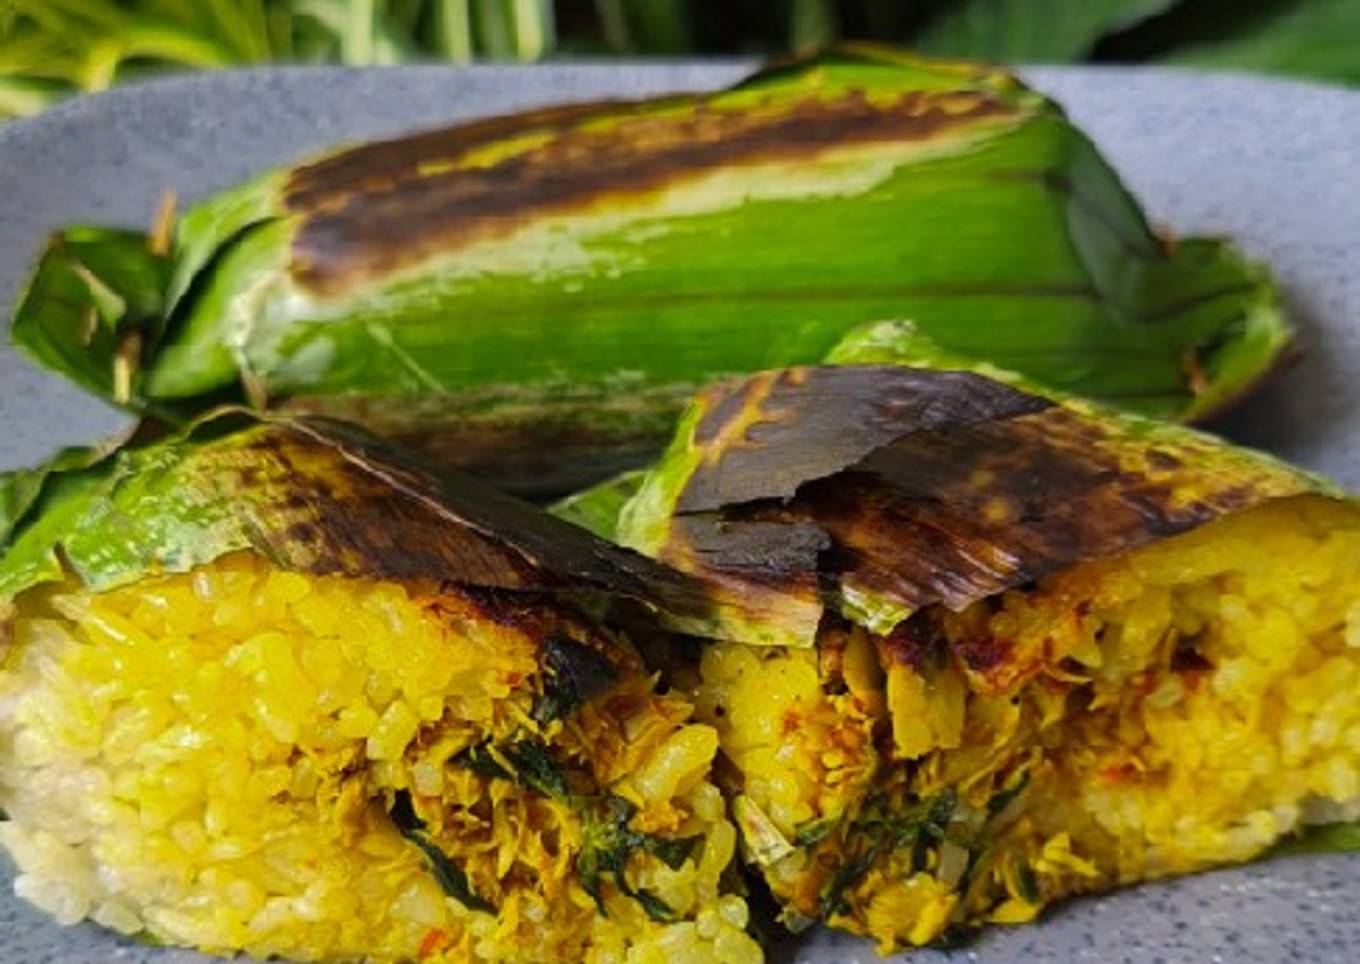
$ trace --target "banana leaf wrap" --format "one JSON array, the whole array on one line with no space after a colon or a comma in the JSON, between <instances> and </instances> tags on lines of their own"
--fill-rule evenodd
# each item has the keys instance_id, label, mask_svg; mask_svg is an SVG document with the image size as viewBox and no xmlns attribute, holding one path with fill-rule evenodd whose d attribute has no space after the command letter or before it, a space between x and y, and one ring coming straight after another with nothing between
<instances>
[{"instance_id":1,"label":"banana leaf wrap","mask_svg":"<svg viewBox=\"0 0 1360 964\"><path fill-rule=\"evenodd\" d=\"M0 846L15 859L17 892L66 925L86 918L123 933L214 952L313 960L482 961L599 960L666 949L683 961L760 964L742 898L729 885L736 835L708 773L717 739L682 697L658 691L633 642L655 632L656 610L703 613L710 604L690 579L467 478L434 473L360 431L328 420L225 410L162 440L137 439L119 451L71 450L43 468L0 477ZM698 914L721 916L717 930L695 934Z\"/></svg>"},{"instance_id":2,"label":"banana leaf wrap","mask_svg":"<svg viewBox=\"0 0 1360 964\"><path fill-rule=\"evenodd\" d=\"M1346 848L1360 810L1360 751L1344 736L1360 723L1360 508L1324 479L1196 431L1078 401L1043 398L975 373L851 365L774 370L715 385L697 395L665 456L642 478L617 479L596 505L586 492L560 510L608 533L608 509L630 490L613 531L618 541L701 577L747 612L699 655L678 648L667 671L719 731L728 789L748 860L760 868L792 926L816 919L875 938L881 951L950 939L983 922L1023 923L1060 898L1295 848Z\"/></svg>"},{"instance_id":3,"label":"banana leaf wrap","mask_svg":"<svg viewBox=\"0 0 1360 964\"><path fill-rule=\"evenodd\" d=\"M716 634L726 639L810 647L828 605L877 632L887 632L920 608L941 603L954 610L1084 560L1120 553L1271 500L1313 492L1340 495L1330 483L1259 452L1231 447L1207 434L1074 400L1054 401L971 372L934 371L891 366L848 366L782 369L716 385L701 392L684 416L667 454L640 480L632 475L612 484L636 490L620 510L614 537L623 544L719 583L751 620ZM620 495L603 485L595 499L616 504ZM591 507L584 494L564 505ZM608 521L595 521L596 530L608 534Z\"/></svg>"},{"instance_id":4,"label":"banana leaf wrap","mask_svg":"<svg viewBox=\"0 0 1360 964\"><path fill-rule=\"evenodd\" d=\"M913 361L933 367L963 357L1021 373L1044 387L1101 398L1150 415L1197 420L1238 398L1287 355L1291 336L1267 273L1218 240L1160 238L1092 144L1054 105L1004 71L854 46L765 71L727 91L551 107L344 150L273 172L188 209L165 256L150 254L135 235L78 227L51 242L17 311L12 339L35 360L128 407L175 419L227 400L345 418L414 448L436 465L472 468L520 491L563 492L655 455L691 392L714 378L788 364L819 363L851 328L884 320L906 321L917 336Z\"/></svg>"},{"instance_id":5,"label":"banana leaf wrap","mask_svg":"<svg viewBox=\"0 0 1360 964\"><path fill-rule=\"evenodd\" d=\"M111 451L100 448L68 450L40 468L9 473L0 478L0 598L9 598L41 582L62 579L67 567L89 587L103 589L159 572L181 572L235 551L251 550L286 568L301 572L398 579L426 578L491 589L530 592L577 591L651 601L670 599L681 622L687 612L700 620L708 604L692 581L649 560L560 523L535 508L466 476L434 474L408 455L347 424L311 417L276 416L224 410L163 441Z\"/></svg>"}]
</instances>

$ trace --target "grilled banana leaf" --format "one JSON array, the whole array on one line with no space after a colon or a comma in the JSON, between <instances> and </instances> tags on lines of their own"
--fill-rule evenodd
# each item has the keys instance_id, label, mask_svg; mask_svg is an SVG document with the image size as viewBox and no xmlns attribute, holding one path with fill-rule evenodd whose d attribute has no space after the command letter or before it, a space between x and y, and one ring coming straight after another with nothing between
<instances>
[{"instance_id":1,"label":"grilled banana leaf","mask_svg":"<svg viewBox=\"0 0 1360 964\"><path fill-rule=\"evenodd\" d=\"M636 469L623 472L591 487L558 500L548 506L550 513L607 540L616 540L619 518L624 508L642 486L647 477L646 469Z\"/></svg>"},{"instance_id":2,"label":"grilled banana leaf","mask_svg":"<svg viewBox=\"0 0 1360 964\"><path fill-rule=\"evenodd\" d=\"M701 392L682 419L670 449L642 480L623 480L635 491L618 513L612 536L625 545L712 580L718 592L747 614L717 635L752 643L810 647L828 609L878 633L887 633L919 609L941 604L955 610L1088 559L1122 553L1275 499L1311 493L1340 496L1330 483L1258 452L1230 446L1207 434L1074 399L1054 401L974 373L850 365L777 370L717 384ZM618 495L594 490L578 496L564 516L594 515L594 531L610 534L609 509Z\"/></svg>"},{"instance_id":3,"label":"grilled banana leaf","mask_svg":"<svg viewBox=\"0 0 1360 964\"><path fill-rule=\"evenodd\" d=\"M673 607L676 626L707 624L710 604L700 586L650 560L607 543L469 477L443 473L436 477L400 452L348 425L317 418L225 410L211 414L174 436L113 451L72 449L40 468L0 475L0 600L73 572L87 588L102 590L136 580L149 573L184 572L233 552L251 550L283 568L319 575L336 574L382 579L430 579L495 590L538 592L587 592Z\"/></svg>"},{"instance_id":4,"label":"grilled banana leaf","mask_svg":"<svg viewBox=\"0 0 1360 964\"><path fill-rule=\"evenodd\" d=\"M852 328L886 320L906 323L915 338L906 357L919 364L991 363L1051 389L1097 397L1148 415L1196 420L1241 396L1286 355L1291 336L1267 273L1218 240L1160 238L1089 140L1066 120L1059 107L1001 71L860 46L770 69L727 91L553 107L347 149L263 176L186 211L167 256L150 255L134 235L73 228L51 243L15 316L13 341L37 361L132 409L180 419L223 401L345 418L416 449L436 464L473 469L517 490L563 492L655 456L692 391L716 377L822 360ZM864 362L861 337L841 357Z\"/></svg>"}]
</instances>

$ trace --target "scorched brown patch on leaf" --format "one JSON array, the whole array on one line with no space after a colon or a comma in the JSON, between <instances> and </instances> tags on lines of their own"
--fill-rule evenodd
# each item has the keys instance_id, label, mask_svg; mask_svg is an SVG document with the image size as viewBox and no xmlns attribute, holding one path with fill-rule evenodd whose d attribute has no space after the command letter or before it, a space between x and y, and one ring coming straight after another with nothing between
<instances>
[{"instance_id":1,"label":"scorched brown patch on leaf","mask_svg":"<svg viewBox=\"0 0 1360 964\"><path fill-rule=\"evenodd\" d=\"M855 606L888 604L898 616L938 604L954 610L1086 560L1119 554L1274 498L1306 492L1317 483L1268 459L1191 431L1121 416L1079 404L1055 405L976 376L872 366L762 374L713 388L698 401L709 417L699 419L691 441L697 457L675 500L676 513L659 556L682 568L715 577L736 597L748 585L754 597L767 601L785 579L788 596L805 606L816 587ZM980 666L1004 658L992 641L971 655ZM782 533L795 535L800 551L777 551ZM738 434L710 422L721 418L743 423ZM908 645L899 656L913 665L921 655Z\"/></svg>"},{"instance_id":2,"label":"scorched brown patch on leaf","mask_svg":"<svg viewBox=\"0 0 1360 964\"><path fill-rule=\"evenodd\" d=\"M1049 407L1050 402L974 374L962 372L928 372L894 366L795 368L758 374L739 381L719 384L700 395L706 413L695 430L695 441L703 452L703 461L689 479L675 507L682 513L711 511L730 504L792 497L803 483L840 472L881 447L908 434L1012 416Z\"/></svg>"},{"instance_id":3,"label":"scorched brown patch on leaf","mask_svg":"<svg viewBox=\"0 0 1360 964\"><path fill-rule=\"evenodd\" d=\"M546 215L584 212L605 197L640 196L724 165L765 163L810 158L849 146L894 141L919 142L990 119L1016 116L1018 108L982 93L963 91L908 91L890 100L870 100L863 92L852 91L828 100L811 96L775 111L719 109L701 103L686 112L626 117L600 131L565 123L591 116L590 104L543 119L504 118L427 136L414 145L372 146L316 164L293 177L288 204L303 219L293 243L295 277L314 291L331 297L369 279L482 240L503 237ZM482 166L461 164L459 158L479 144L510 135L521 125L525 134L545 133L547 141ZM318 187L326 171L343 175L345 186Z\"/></svg>"},{"instance_id":4,"label":"scorched brown patch on leaf","mask_svg":"<svg viewBox=\"0 0 1360 964\"><path fill-rule=\"evenodd\" d=\"M285 200L290 211L311 213L338 206L358 193L386 189L435 166L457 164L472 151L512 137L536 133L554 134L576 121L621 110L622 102L605 100L591 103L574 103L475 120L461 125L410 136L360 145L303 166L293 172L286 187ZM636 102L639 110L653 108L671 98Z\"/></svg>"},{"instance_id":5,"label":"scorched brown patch on leaf","mask_svg":"<svg viewBox=\"0 0 1360 964\"><path fill-rule=\"evenodd\" d=\"M398 451L346 426L317 419L291 419L264 423L226 463L252 467L262 481L239 494L253 507L252 524L267 553L292 567L320 573L340 573L397 579L427 579L495 589L522 590L590 588L646 600L670 597L679 609L707 610L700 592L683 576L627 550L623 550L465 476L432 475Z\"/></svg>"}]
</instances>

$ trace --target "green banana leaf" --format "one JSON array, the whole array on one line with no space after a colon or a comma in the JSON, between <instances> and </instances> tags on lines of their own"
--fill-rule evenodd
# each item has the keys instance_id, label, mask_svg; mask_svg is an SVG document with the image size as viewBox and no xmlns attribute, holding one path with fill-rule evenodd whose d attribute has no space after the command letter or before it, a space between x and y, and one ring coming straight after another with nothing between
<instances>
[{"instance_id":1,"label":"green banana leaf","mask_svg":"<svg viewBox=\"0 0 1360 964\"><path fill-rule=\"evenodd\" d=\"M655 456L692 391L716 377L823 359L852 328L883 320L905 321L944 358L964 357L1020 373L1041 387L1100 398L1147 415L1195 420L1230 404L1287 356L1292 336L1267 273L1218 240L1160 238L1089 140L1050 102L1003 71L862 46L775 66L724 92L547 108L384 143L357 146L263 176L186 211L167 259L150 255L125 234L82 247L90 229L68 231L49 247L15 316L13 342L38 362L136 410L180 420L224 401L345 418L415 449L438 466L470 468L514 489L562 493ZM158 292L141 285L151 275L170 278ZM90 339L81 323L93 314L101 323Z\"/></svg>"},{"instance_id":2,"label":"green banana leaf","mask_svg":"<svg viewBox=\"0 0 1360 964\"><path fill-rule=\"evenodd\" d=\"M1323 853L1351 853L1360 851L1360 820L1351 822L1321 825L1307 828L1298 835L1281 843L1271 853L1276 856Z\"/></svg>"},{"instance_id":3,"label":"green banana leaf","mask_svg":"<svg viewBox=\"0 0 1360 964\"><path fill-rule=\"evenodd\" d=\"M607 540L614 541L617 535L618 520L626 504L635 496L647 477L646 470L639 469L626 471L603 482L557 501L547 508L550 513Z\"/></svg>"},{"instance_id":4,"label":"green banana leaf","mask_svg":"<svg viewBox=\"0 0 1360 964\"><path fill-rule=\"evenodd\" d=\"M401 453L351 427L320 419L222 410L172 436L119 449L70 450L42 468L0 475L0 623L6 602L31 587L73 576L95 589L130 583L150 573L183 572L234 551L253 550L290 571L398 579L425 579L510 592L569 595L593 606L599 599L632 600L655 610L679 630L705 627L713 604L692 579L602 540L467 477L444 473L436 477Z\"/></svg>"},{"instance_id":5,"label":"green banana leaf","mask_svg":"<svg viewBox=\"0 0 1360 964\"><path fill-rule=\"evenodd\" d=\"M149 239L138 232L75 226L51 238L23 292L11 331L11 340L40 365L62 374L85 389L118 401L126 401L147 341L152 343L160 334L164 319L164 299L173 267L168 256L153 253Z\"/></svg>"},{"instance_id":6,"label":"green banana leaf","mask_svg":"<svg viewBox=\"0 0 1360 964\"><path fill-rule=\"evenodd\" d=\"M1072 399L1056 402L973 373L923 370L894 365L780 369L718 384L701 393L682 419L671 447L641 482L625 480L636 491L619 512L613 534L620 543L706 579L739 619L721 624L717 636L757 644L808 647L828 609L884 635L920 608L940 604L954 610L1082 561L1121 553L1267 501L1310 492L1343 497L1330 483L1257 452L1233 447L1204 433ZM610 532L608 509L619 493L579 495L567 515L592 516L596 532Z\"/></svg>"}]
</instances>

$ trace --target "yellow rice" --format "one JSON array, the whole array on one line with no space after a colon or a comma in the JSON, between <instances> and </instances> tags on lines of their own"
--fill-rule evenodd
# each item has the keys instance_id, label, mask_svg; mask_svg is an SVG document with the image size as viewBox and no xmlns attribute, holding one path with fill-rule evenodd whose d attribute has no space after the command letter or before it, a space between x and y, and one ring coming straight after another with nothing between
<instances>
[{"instance_id":1,"label":"yellow rice","mask_svg":"<svg viewBox=\"0 0 1360 964\"><path fill-rule=\"evenodd\" d=\"M901 658L889 641L846 629L826 629L815 652L716 646L706 652L693 683L700 717L718 728L746 846L795 922L832 906L833 924L875 938L881 951L938 940L950 927L1031 920L1047 903L1064 896L1255 857L1304 824L1360 817L1360 520L1352 507L1318 497L1302 497L1233 516L1121 557L1087 563L955 613L925 612L940 647L924 664ZM824 904L828 888L862 842L849 830L877 797L900 809L948 789L958 792L944 836L973 842L932 844L923 866L909 848L876 854L870 866L847 884L843 904Z\"/></svg>"},{"instance_id":2,"label":"yellow rice","mask_svg":"<svg viewBox=\"0 0 1360 964\"><path fill-rule=\"evenodd\" d=\"M760 950L746 933L746 904L719 887L737 839L719 792L707 777L717 740L711 727L690 722L691 706L678 696L658 694L630 651L616 685L564 720L536 724L531 709L542 680L541 646L547 633L581 634L579 619L544 602L495 619L453 588L282 572L251 554L237 554L183 575L160 576L99 594L73 584L33 591L19 599L0 676L0 805L8 814L0 839L18 866L17 892L67 925L87 918L114 930L217 952L307 960L441 961L759 962ZM662 900L677 920L663 924L607 883L602 914L575 870L583 826L571 806L514 782L482 775L455 763L460 750L534 732L584 792L620 796L634 807L631 828L665 837L702 839L677 870L648 853L634 851L624 872L631 886ZM410 793L434 843L465 871L476 894L495 905L495 914L470 911L441 888L425 856L398 832L388 812L396 791Z\"/></svg>"}]
</instances>

